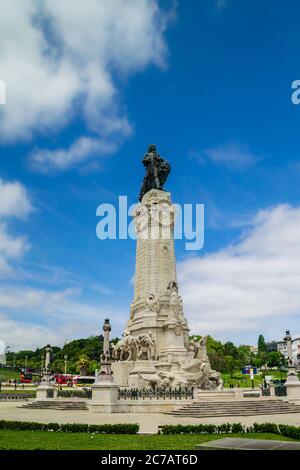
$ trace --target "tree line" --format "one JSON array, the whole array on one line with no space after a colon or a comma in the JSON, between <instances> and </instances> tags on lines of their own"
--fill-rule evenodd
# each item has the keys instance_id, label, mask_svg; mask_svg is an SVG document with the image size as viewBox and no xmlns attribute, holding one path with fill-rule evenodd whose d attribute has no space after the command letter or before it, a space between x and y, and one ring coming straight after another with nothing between
<instances>
[{"instance_id":1,"label":"tree line","mask_svg":"<svg viewBox=\"0 0 300 470\"><path fill-rule=\"evenodd\" d=\"M271 368L273 367L282 368L286 367L286 361L282 355L277 351L269 351L263 336L261 334L258 339L257 348L257 352L253 352L252 348L248 345L235 346L231 341L223 343L209 336L207 340L207 352L213 369L221 372L228 373L233 376L234 372L248 365L260 368ZM91 336L88 338L75 340L65 344L62 348L55 346L52 347L52 360L51 367L52 371L59 373L64 373L65 369L65 360L67 363L67 373L72 374L80 373L82 375L93 375L95 370L99 368L100 355L102 351L103 343L103 338L101 334L100 336ZM44 348L38 348L35 350L23 350L15 353L10 351L7 355L7 364L11 365L15 364L16 368L24 368L26 363L27 369L41 370L45 355ZM202 336L193 336L193 339L200 340ZM119 338L115 338L112 342L116 343Z\"/></svg>"}]
</instances>

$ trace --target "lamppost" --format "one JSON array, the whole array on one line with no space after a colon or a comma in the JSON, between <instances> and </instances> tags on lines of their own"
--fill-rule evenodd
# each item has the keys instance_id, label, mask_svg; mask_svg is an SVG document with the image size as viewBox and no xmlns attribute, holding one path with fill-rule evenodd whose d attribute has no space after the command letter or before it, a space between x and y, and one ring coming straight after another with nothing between
<instances>
[{"instance_id":1,"label":"lamppost","mask_svg":"<svg viewBox=\"0 0 300 470\"><path fill-rule=\"evenodd\" d=\"M26 373L27 367L27 363L28 357L26 354L25 359L25 366L24 373Z\"/></svg>"},{"instance_id":2,"label":"lamppost","mask_svg":"<svg viewBox=\"0 0 300 470\"><path fill-rule=\"evenodd\" d=\"M65 376L67 373L67 362L68 356L66 355L64 355L65 369Z\"/></svg>"}]
</instances>

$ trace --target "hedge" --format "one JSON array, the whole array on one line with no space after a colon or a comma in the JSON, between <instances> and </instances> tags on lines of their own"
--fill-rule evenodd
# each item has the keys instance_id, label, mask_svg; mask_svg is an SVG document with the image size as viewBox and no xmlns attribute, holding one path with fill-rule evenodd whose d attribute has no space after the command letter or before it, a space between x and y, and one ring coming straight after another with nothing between
<instances>
[{"instance_id":1,"label":"hedge","mask_svg":"<svg viewBox=\"0 0 300 470\"><path fill-rule=\"evenodd\" d=\"M160 427L158 432L166 435L175 434L222 434L259 433L265 433L280 434L283 436L295 439L300 441L300 427L285 425L279 425L272 423L263 423L261 424L255 423L251 426L245 426L240 423L226 423L221 425L213 424L183 425L165 425Z\"/></svg>"},{"instance_id":2,"label":"hedge","mask_svg":"<svg viewBox=\"0 0 300 470\"><path fill-rule=\"evenodd\" d=\"M59 432L99 434L137 434L139 430L139 424L111 424L95 425L75 423L64 424L52 423L39 423L33 422L11 421L0 420L0 430L7 430L38 431Z\"/></svg>"}]
</instances>

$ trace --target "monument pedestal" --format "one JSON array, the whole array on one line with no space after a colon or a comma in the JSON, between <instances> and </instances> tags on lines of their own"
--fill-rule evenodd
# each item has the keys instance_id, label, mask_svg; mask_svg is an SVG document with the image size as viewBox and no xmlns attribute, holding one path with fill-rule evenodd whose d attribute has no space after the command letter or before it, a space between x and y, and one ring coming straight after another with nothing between
<instances>
[{"instance_id":1,"label":"monument pedestal","mask_svg":"<svg viewBox=\"0 0 300 470\"><path fill-rule=\"evenodd\" d=\"M88 407L91 412L108 413L113 413L118 411L119 389L118 385L113 381L112 376L106 375L103 376L99 375L95 383L92 387L92 400L88 402Z\"/></svg>"},{"instance_id":2,"label":"monument pedestal","mask_svg":"<svg viewBox=\"0 0 300 470\"><path fill-rule=\"evenodd\" d=\"M288 374L287 379L285 384L287 391L287 396L289 401L300 402L300 382L296 370L293 368Z\"/></svg>"},{"instance_id":3,"label":"monument pedestal","mask_svg":"<svg viewBox=\"0 0 300 470\"><path fill-rule=\"evenodd\" d=\"M56 398L56 391L55 387L51 384L46 382L42 382L37 388L36 393L36 399L39 400L43 400Z\"/></svg>"}]
</instances>

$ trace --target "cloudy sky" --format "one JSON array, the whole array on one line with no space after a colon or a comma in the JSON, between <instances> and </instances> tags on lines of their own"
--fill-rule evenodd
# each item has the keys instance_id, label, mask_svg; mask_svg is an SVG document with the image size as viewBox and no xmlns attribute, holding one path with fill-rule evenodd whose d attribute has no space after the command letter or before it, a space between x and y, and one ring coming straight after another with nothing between
<instances>
[{"instance_id":1,"label":"cloudy sky","mask_svg":"<svg viewBox=\"0 0 300 470\"><path fill-rule=\"evenodd\" d=\"M36 347L48 343L62 345L64 341L98 333L105 317L111 317L114 335L120 335L128 315L133 292L135 245L133 240L99 240L96 236L96 207L102 203L117 204L119 195L127 195L130 204L136 203L143 172L141 160L149 143L156 143L160 153L170 161L173 169L167 184L175 203L205 203L205 245L201 251L186 251L183 240L176 243L180 287L192 332L238 343L255 344L260 333L270 340L281 338L286 328L299 335L300 297L300 107L292 103L292 82L300 78L298 14L300 10L297 0L260 1L256 0L75 0L0 0L0 79L6 83L7 103L0 106L0 339L15 349Z\"/></svg>"}]
</instances>

